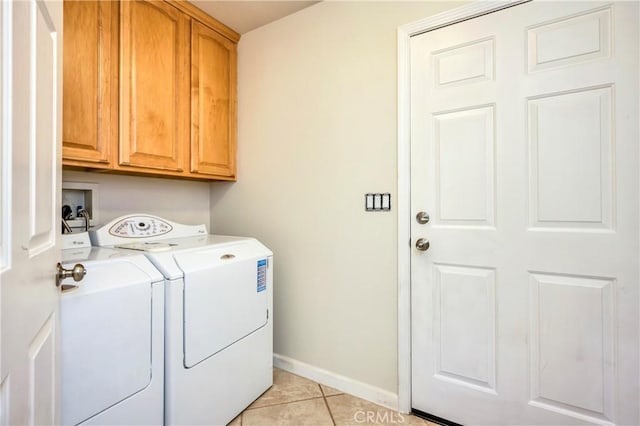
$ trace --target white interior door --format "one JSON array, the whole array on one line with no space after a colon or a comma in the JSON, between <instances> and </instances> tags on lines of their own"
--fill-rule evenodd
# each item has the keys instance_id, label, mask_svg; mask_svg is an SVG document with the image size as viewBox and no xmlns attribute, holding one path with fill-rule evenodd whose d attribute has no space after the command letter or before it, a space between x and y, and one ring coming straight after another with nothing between
<instances>
[{"instance_id":1,"label":"white interior door","mask_svg":"<svg viewBox=\"0 0 640 426\"><path fill-rule=\"evenodd\" d=\"M411 214L424 210L431 218L427 224L412 223L412 408L463 424L639 424L639 350L638 71L638 2L540 2L534 1L413 37L411 41ZM417 238L428 238L431 247L424 252L414 248Z\"/></svg>"},{"instance_id":2,"label":"white interior door","mask_svg":"<svg viewBox=\"0 0 640 426\"><path fill-rule=\"evenodd\" d=\"M58 248L60 167L59 152L61 136L61 91L62 1L25 1L3 1L0 6L1 13L2 55L1 59L2 99L1 131L2 141L0 196L2 203L2 219L0 223L1 316L0 401L0 423L4 425L41 424L59 424L57 356L59 291L55 288L54 271L60 255Z\"/></svg>"}]
</instances>

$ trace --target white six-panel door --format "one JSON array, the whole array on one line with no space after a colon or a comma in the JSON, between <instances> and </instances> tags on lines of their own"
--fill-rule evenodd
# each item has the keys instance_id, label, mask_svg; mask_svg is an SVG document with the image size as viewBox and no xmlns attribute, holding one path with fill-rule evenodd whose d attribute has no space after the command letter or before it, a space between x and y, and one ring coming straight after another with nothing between
<instances>
[{"instance_id":1,"label":"white six-panel door","mask_svg":"<svg viewBox=\"0 0 640 426\"><path fill-rule=\"evenodd\" d=\"M59 231L59 185L61 125L61 85L62 1L25 0L21 1L3 1L0 5L2 43L1 48L2 112L0 126L2 139L0 193L2 212L0 223L0 301L1 321L0 344L0 425L43 425L59 423L58 402L57 344L59 292L55 286L55 267L60 255L57 244Z\"/></svg>"},{"instance_id":2,"label":"white six-panel door","mask_svg":"<svg viewBox=\"0 0 640 426\"><path fill-rule=\"evenodd\" d=\"M531 2L413 37L411 43L411 215L423 210L431 216L428 224L412 223L412 242L427 237L431 248L412 252L412 408L464 424L639 424L639 342L638 77L638 2Z\"/></svg>"}]
</instances>

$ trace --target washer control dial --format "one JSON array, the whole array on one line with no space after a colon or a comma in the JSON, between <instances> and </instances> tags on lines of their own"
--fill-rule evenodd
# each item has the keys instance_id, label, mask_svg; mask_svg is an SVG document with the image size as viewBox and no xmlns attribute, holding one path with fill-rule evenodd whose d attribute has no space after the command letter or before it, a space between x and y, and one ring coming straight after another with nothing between
<instances>
[{"instance_id":1,"label":"washer control dial","mask_svg":"<svg viewBox=\"0 0 640 426\"><path fill-rule=\"evenodd\" d=\"M151 222L143 222L141 221L136 224L135 225L138 230L144 231L148 230L151 226Z\"/></svg>"},{"instance_id":2,"label":"washer control dial","mask_svg":"<svg viewBox=\"0 0 640 426\"><path fill-rule=\"evenodd\" d=\"M158 218L147 216L129 216L113 224L109 230L109 234L119 237L128 238L137 238L154 237L166 234L174 228L170 224Z\"/></svg>"}]
</instances>

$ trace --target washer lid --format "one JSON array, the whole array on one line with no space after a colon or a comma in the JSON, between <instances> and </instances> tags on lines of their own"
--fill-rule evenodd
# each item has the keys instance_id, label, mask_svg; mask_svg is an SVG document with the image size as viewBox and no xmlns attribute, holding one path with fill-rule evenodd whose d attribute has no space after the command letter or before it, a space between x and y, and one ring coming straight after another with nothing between
<instances>
[{"instance_id":1,"label":"washer lid","mask_svg":"<svg viewBox=\"0 0 640 426\"><path fill-rule=\"evenodd\" d=\"M176 260L177 253L193 253L201 251L208 252L211 250L220 250L226 253L236 253L238 256L241 251L243 256L270 256L271 252L266 247L256 240L251 238L211 235L207 235L199 237L161 240L161 242L170 246L170 249L166 251L148 251L144 253L149 259L158 269L166 279L170 280L179 279L184 277L184 273L187 269L192 270L203 268L211 268L221 260L211 256L200 258L201 263L191 263L179 266Z\"/></svg>"},{"instance_id":2,"label":"washer lid","mask_svg":"<svg viewBox=\"0 0 640 426\"><path fill-rule=\"evenodd\" d=\"M144 254L138 251L119 250L111 248L101 247L84 247L76 249L61 250L63 265L67 268L72 268L75 263L81 263L87 268L88 272L84 279L79 284L79 288L90 287L95 290L96 288L104 286L111 286L124 280L120 279L113 282L102 280L100 274L95 272L92 268L102 268L98 266L93 266L105 262L123 261L133 264L139 270L145 274L147 278L154 282L163 281L163 276L144 255ZM62 283L78 285L70 278L66 278ZM121 277L126 279L131 278L121 274ZM120 273L114 270L114 273L119 274Z\"/></svg>"}]
</instances>

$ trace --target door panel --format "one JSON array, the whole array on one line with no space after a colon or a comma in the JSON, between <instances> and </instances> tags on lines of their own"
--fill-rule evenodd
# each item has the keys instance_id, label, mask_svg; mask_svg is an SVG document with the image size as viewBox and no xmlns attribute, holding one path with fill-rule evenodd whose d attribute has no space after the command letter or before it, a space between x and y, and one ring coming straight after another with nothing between
<instances>
[{"instance_id":1,"label":"door panel","mask_svg":"<svg viewBox=\"0 0 640 426\"><path fill-rule=\"evenodd\" d=\"M434 114L435 171L436 177L436 222L441 225L466 225L475 227L494 226L494 206L495 202L494 193L494 106L490 105Z\"/></svg>"},{"instance_id":2,"label":"door panel","mask_svg":"<svg viewBox=\"0 0 640 426\"><path fill-rule=\"evenodd\" d=\"M583 414L602 413L609 418L613 418L614 374L614 325L612 319L614 313L613 298L615 283L612 279L532 273L530 277L531 303L531 399L542 407L549 406L575 411L578 407ZM583 383L583 376L590 377L586 388L579 392L574 391L575 383Z\"/></svg>"},{"instance_id":3,"label":"door panel","mask_svg":"<svg viewBox=\"0 0 640 426\"><path fill-rule=\"evenodd\" d=\"M495 338L495 269L479 268L434 264L434 345L435 375L440 379L473 389L495 394L496 383ZM474 357L468 357L468 353L474 353Z\"/></svg>"},{"instance_id":4,"label":"door panel","mask_svg":"<svg viewBox=\"0 0 640 426\"><path fill-rule=\"evenodd\" d=\"M60 256L58 243L60 200L61 99L62 75L62 1L32 1L2 2L2 73L3 81L2 140L3 164L3 182L2 191L4 223L11 225L2 231L11 232L10 238L6 238L11 262L4 264L1 277L1 311L0 424L59 424L58 334L58 315L59 293L54 280L55 265ZM12 96L4 97L9 89Z\"/></svg>"},{"instance_id":5,"label":"door panel","mask_svg":"<svg viewBox=\"0 0 640 426\"><path fill-rule=\"evenodd\" d=\"M121 91L120 108L121 128L119 158L119 165L174 171L184 171L186 154L184 147L189 135L189 18L167 3L136 0L121 2Z\"/></svg>"},{"instance_id":6,"label":"door panel","mask_svg":"<svg viewBox=\"0 0 640 426\"><path fill-rule=\"evenodd\" d=\"M57 187L51 183L56 179L58 130L57 123L57 116L53 114L52 105L57 103L59 94L56 90L58 52L56 42L56 31L46 11L33 10L32 32L30 36L34 37L31 53L30 71L32 95L36 99L31 105L29 120L33 127L29 135L29 179L25 182L29 192L29 206L27 210L29 219L29 258L54 246L56 233L54 226L57 216L54 212Z\"/></svg>"},{"instance_id":7,"label":"door panel","mask_svg":"<svg viewBox=\"0 0 640 426\"><path fill-rule=\"evenodd\" d=\"M47 319L43 326L36 334L28 349L29 375L32 388L29 397L29 414L30 424L37 425L47 425L56 424L57 407L56 402L57 395L56 370L56 322L53 316Z\"/></svg>"},{"instance_id":8,"label":"door panel","mask_svg":"<svg viewBox=\"0 0 640 426\"><path fill-rule=\"evenodd\" d=\"M412 211L427 211L433 219L427 224L412 223L412 241L425 237L432 243L428 251L412 251L412 407L463 424L528 424L639 423L638 230L638 3L530 2L411 38L411 153Z\"/></svg>"},{"instance_id":9,"label":"door panel","mask_svg":"<svg viewBox=\"0 0 640 426\"><path fill-rule=\"evenodd\" d=\"M564 65L576 64L590 60L609 56L611 51L612 36L611 27L612 9L606 6L601 9L592 10L573 16L564 17L559 20L530 27L527 32L528 40L528 64L530 72L544 69L560 67Z\"/></svg>"},{"instance_id":10,"label":"door panel","mask_svg":"<svg viewBox=\"0 0 640 426\"><path fill-rule=\"evenodd\" d=\"M529 194L531 224L532 228L612 229L612 175L614 171L612 161L612 86L607 86L530 98L527 102L528 116L529 168L531 172ZM562 133L554 130L562 128Z\"/></svg>"}]
</instances>

